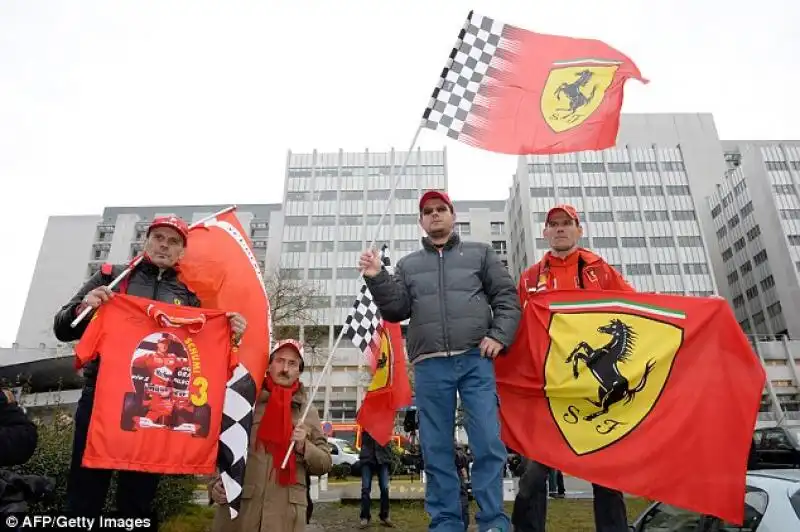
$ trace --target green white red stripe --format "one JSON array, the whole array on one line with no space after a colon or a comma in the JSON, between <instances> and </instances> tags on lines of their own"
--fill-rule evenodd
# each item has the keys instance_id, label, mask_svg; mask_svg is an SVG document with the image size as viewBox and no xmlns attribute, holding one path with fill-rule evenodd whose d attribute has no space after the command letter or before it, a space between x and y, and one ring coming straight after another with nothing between
<instances>
[{"instance_id":1,"label":"green white red stripe","mask_svg":"<svg viewBox=\"0 0 800 532\"><path fill-rule=\"evenodd\" d=\"M548 308L552 311L575 310L594 310L608 308L631 310L642 313L682 320L686 318L686 314L679 310L671 309L649 305L618 299L610 300L596 300L584 302L551 302Z\"/></svg>"}]
</instances>

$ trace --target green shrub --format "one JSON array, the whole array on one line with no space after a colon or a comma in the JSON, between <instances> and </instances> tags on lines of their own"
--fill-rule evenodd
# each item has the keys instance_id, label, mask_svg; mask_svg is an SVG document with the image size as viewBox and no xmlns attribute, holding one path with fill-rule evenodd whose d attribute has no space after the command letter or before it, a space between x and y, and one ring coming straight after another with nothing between
<instances>
[{"instance_id":1,"label":"green shrub","mask_svg":"<svg viewBox=\"0 0 800 532\"><path fill-rule=\"evenodd\" d=\"M351 466L348 464L337 464L333 465L329 473L329 477L336 479L346 479L351 473Z\"/></svg>"},{"instance_id":2,"label":"green shrub","mask_svg":"<svg viewBox=\"0 0 800 532\"><path fill-rule=\"evenodd\" d=\"M28 462L12 469L21 474L40 475L52 478L56 485L54 495L44 502L32 505L31 512L63 512L66 505L66 490L71 456L74 427L72 417L65 411L55 413L47 422L34 418L38 428L38 442L36 451ZM164 475L160 481L155 503L158 519L162 522L182 511L193 500L193 493L199 481L192 475ZM116 474L112 479L105 508L109 510L113 509L116 486Z\"/></svg>"}]
</instances>

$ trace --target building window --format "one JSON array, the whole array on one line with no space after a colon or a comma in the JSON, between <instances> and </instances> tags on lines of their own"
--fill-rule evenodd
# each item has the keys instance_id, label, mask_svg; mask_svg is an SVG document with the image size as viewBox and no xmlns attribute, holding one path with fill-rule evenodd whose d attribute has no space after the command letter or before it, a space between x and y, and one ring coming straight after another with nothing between
<instances>
[{"instance_id":1,"label":"building window","mask_svg":"<svg viewBox=\"0 0 800 532\"><path fill-rule=\"evenodd\" d=\"M658 172L658 167L657 162L653 161L640 161L634 163L634 166L637 171L647 171Z\"/></svg>"},{"instance_id":2,"label":"building window","mask_svg":"<svg viewBox=\"0 0 800 532\"><path fill-rule=\"evenodd\" d=\"M636 197L636 188L633 186L613 186L612 189L612 194L617 197Z\"/></svg>"},{"instance_id":3,"label":"building window","mask_svg":"<svg viewBox=\"0 0 800 532\"><path fill-rule=\"evenodd\" d=\"M632 172L631 164L628 162L611 162L607 164L609 172L618 173Z\"/></svg>"},{"instance_id":4,"label":"building window","mask_svg":"<svg viewBox=\"0 0 800 532\"><path fill-rule=\"evenodd\" d=\"M535 240L534 238L535 245L537 249L547 249L549 248L549 244L547 240L543 238L536 238Z\"/></svg>"},{"instance_id":5,"label":"building window","mask_svg":"<svg viewBox=\"0 0 800 532\"><path fill-rule=\"evenodd\" d=\"M650 246L660 248L670 247L674 247L674 241L673 237L669 236L663 236L659 237L650 237Z\"/></svg>"},{"instance_id":6,"label":"building window","mask_svg":"<svg viewBox=\"0 0 800 532\"><path fill-rule=\"evenodd\" d=\"M746 295L748 300L752 300L758 297L758 290L756 286L750 286L746 291Z\"/></svg>"},{"instance_id":7,"label":"building window","mask_svg":"<svg viewBox=\"0 0 800 532\"><path fill-rule=\"evenodd\" d=\"M738 225L740 221L738 214L734 214L733 217L730 218L728 222L728 226L731 230L732 229Z\"/></svg>"},{"instance_id":8,"label":"building window","mask_svg":"<svg viewBox=\"0 0 800 532\"><path fill-rule=\"evenodd\" d=\"M308 224L308 216L284 216L284 224L287 226L304 226Z\"/></svg>"},{"instance_id":9,"label":"building window","mask_svg":"<svg viewBox=\"0 0 800 532\"><path fill-rule=\"evenodd\" d=\"M767 307L767 311L770 317L773 318L781 314L782 310L780 302L777 302L772 304Z\"/></svg>"},{"instance_id":10,"label":"building window","mask_svg":"<svg viewBox=\"0 0 800 532\"><path fill-rule=\"evenodd\" d=\"M391 194L391 190L385 189L373 189L367 191L367 200L388 200Z\"/></svg>"},{"instance_id":11,"label":"building window","mask_svg":"<svg viewBox=\"0 0 800 532\"><path fill-rule=\"evenodd\" d=\"M787 220L795 220L800 219L800 209L781 209L780 214L781 212L781 218Z\"/></svg>"},{"instance_id":12,"label":"building window","mask_svg":"<svg viewBox=\"0 0 800 532\"><path fill-rule=\"evenodd\" d=\"M313 226L324 227L331 227L335 226L336 222L335 216L315 216L311 218Z\"/></svg>"},{"instance_id":13,"label":"building window","mask_svg":"<svg viewBox=\"0 0 800 532\"><path fill-rule=\"evenodd\" d=\"M680 247L702 247L703 245L702 238L699 236L678 236L678 242Z\"/></svg>"},{"instance_id":14,"label":"building window","mask_svg":"<svg viewBox=\"0 0 800 532\"><path fill-rule=\"evenodd\" d=\"M666 161L661 163L665 171L685 171L685 166L683 161Z\"/></svg>"},{"instance_id":15,"label":"building window","mask_svg":"<svg viewBox=\"0 0 800 532\"><path fill-rule=\"evenodd\" d=\"M641 221L641 215L639 211L618 211L618 221L623 222L636 222Z\"/></svg>"},{"instance_id":16,"label":"building window","mask_svg":"<svg viewBox=\"0 0 800 532\"><path fill-rule=\"evenodd\" d=\"M288 191L286 195L286 201L306 201L308 197L308 192L298 192Z\"/></svg>"},{"instance_id":17,"label":"building window","mask_svg":"<svg viewBox=\"0 0 800 532\"><path fill-rule=\"evenodd\" d=\"M753 210L753 206L752 202L748 202L740 211L741 217L743 218L750 214Z\"/></svg>"},{"instance_id":18,"label":"building window","mask_svg":"<svg viewBox=\"0 0 800 532\"><path fill-rule=\"evenodd\" d=\"M607 187L588 186L584 188L584 192L587 197L608 197L609 193Z\"/></svg>"},{"instance_id":19,"label":"building window","mask_svg":"<svg viewBox=\"0 0 800 532\"><path fill-rule=\"evenodd\" d=\"M660 275L678 275L680 272L679 264L675 263L656 263L655 266L655 272Z\"/></svg>"},{"instance_id":20,"label":"building window","mask_svg":"<svg viewBox=\"0 0 800 532\"><path fill-rule=\"evenodd\" d=\"M643 237L621 237L622 248L639 248L646 247L646 239Z\"/></svg>"},{"instance_id":21,"label":"building window","mask_svg":"<svg viewBox=\"0 0 800 532\"><path fill-rule=\"evenodd\" d=\"M727 275L728 285L732 285L738 281L738 271L734 271Z\"/></svg>"},{"instance_id":22,"label":"building window","mask_svg":"<svg viewBox=\"0 0 800 532\"><path fill-rule=\"evenodd\" d=\"M716 233L718 237L718 239L722 239L727 233L727 227L725 226L723 226L719 228Z\"/></svg>"},{"instance_id":23,"label":"building window","mask_svg":"<svg viewBox=\"0 0 800 532\"><path fill-rule=\"evenodd\" d=\"M554 163L553 165L555 173L578 173L578 167L577 163Z\"/></svg>"},{"instance_id":24,"label":"building window","mask_svg":"<svg viewBox=\"0 0 800 532\"><path fill-rule=\"evenodd\" d=\"M599 248L617 248L618 245L616 237L593 237L593 243L594 247Z\"/></svg>"},{"instance_id":25,"label":"building window","mask_svg":"<svg viewBox=\"0 0 800 532\"><path fill-rule=\"evenodd\" d=\"M471 234L471 230L470 223L466 222L457 222L455 225L455 232L462 236L466 236Z\"/></svg>"},{"instance_id":26,"label":"building window","mask_svg":"<svg viewBox=\"0 0 800 532\"><path fill-rule=\"evenodd\" d=\"M315 241L309 243L309 251L314 252L330 252L334 251L334 241Z\"/></svg>"},{"instance_id":27,"label":"building window","mask_svg":"<svg viewBox=\"0 0 800 532\"><path fill-rule=\"evenodd\" d=\"M329 308L331 300L329 296L312 296L310 299L310 306L313 308Z\"/></svg>"},{"instance_id":28,"label":"building window","mask_svg":"<svg viewBox=\"0 0 800 532\"><path fill-rule=\"evenodd\" d=\"M605 171L604 163L600 162L581 162L581 168L584 173L604 173Z\"/></svg>"},{"instance_id":29,"label":"building window","mask_svg":"<svg viewBox=\"0 0 800 532\"><path fill-rule=\"evenodd\" d=\"M752 271L752 264L749 262L751 261L747 261L740 267L740 271L742 275L744 275Z\"/></svg>"},{"instance_id":30,"label":"building window","mask_svg":"<svg viewBox=\"0 0 800 532\"><path fill-rule=\"evenodd\" d=\"M709 272L707 264L701 263L685 263L684 266L684 272L687 274L696 274L694 275L708 274Z\"/></svg>"},{"instance_id":31,"label":"building window","mask_svg":"<svg viewBox=\"0 0 800 532\"><path fill-rule=\"evenodd\" d=\"M306 242L285 242L282 247L284 252L306 252Z\"/></svg>"},{"instance_id":32,"label":"building window","mask_svg":"<svg viewBox=\"0 0 800 532\"><path fill-rule=\"evenodd\" d=\"M507 245L506 241L502 241L501 239L500 241L494 240L496 241L492 241L492 246L493 250L497 253L503 254L507 253Z\"/></svg>"},{"instance_id":33,"label":"building window","mask_svg":"<svg viewBox=\"0 0 800 532\"><path fill-rule=\"evenodd\" d=\"M721 206L718 204L713 208L711 212L712 216L714 219L718 217L721 213Z\"/></svg>"},{"instance_id":34,"label":"building window","mask_svg":"<svg viewBox=\"0 0 800 532\"><path fill-rule=\"evenodd\" d=\"M341 251L351 252L356 251L362 251L365 246L361 241L339 241L338 244L338 249Z\"/></svg>"},{"instance_id":35,"label":"building window","mask_svg":"<svg viewBox=\"0 0 800 532\"><path fill-rule=\"evenodd\" d=\"M744 298L742 295L737 295L733 300L734 307L737 308L743 307L745 303Z\"/></svg>"},{"instance_id":36,"label":"building window","mask_svg":"<svg viewBox=\"0 0 800 532\"><path fill-rule=\"evenodd\" d=\"M400 215L396 214L394 220L395 218L395 224L416 225L419 223L419 217L416 215Z\"/></svg>"},{"instance_id":37,"label":"building window","mask_svg":"<svg viewBox=\"0 0 800 532\"><path fill-rule=\"evenodd\" d=\"M760 229L758 225L747 231L747 237L748 241L752 241L753 240L758 236L760 235Z\"/></svg>"},{"instance_id":38,"label":"building window","mask_svg":"<svg viewBox=\"0 0 800 532\"><path fill-rule=\"evenodd\" d=\"M739 181L741 182L737 183L733 190L734 193L737 197L746 190L746 182L744 181Z\"/></svg>"},{"instance_id":39,"label":"building window","mask_svg":"<svg viewBox=\"0 0 800 532\"><path fill-rule=\"evenodd\" d=\"M328 268L309 268L308 273L308 280L325 280L332 279L332 269Z\"/></svg>"},{"instance_id":40,"label":"building window","mask_svg":"<svg viewBox=\"0 0 800 532\"><path fill-rule=\"evenodd\" d=\"M337 270L337 279L358 279L360 276L360 271L356 268L349 268L339 267Z\"/></svg>"},{"instance_id":41,"label":"building window","mask_svg":"<svg viewBox=\"0 0 800 532\"><path fill-rule=\"evenodd\" d=\"M340 295L335 297L335 307L340 308L346 308L354 306L356 299L354 296L344 295Z\"/></svg>"},{"instance_id":42,"label":"building window","mask_svg":"<svg viewBox=\"0 0 800 532\"><path fill-rule=\"evenodd\" d=\"M531 197L553 198L555 196L554 187L530 187L530 193Z\"/></svg>"},{"instance_id":43,"label":"building window","mask_svg":"<svg viewBox=\"0 0 800 532\"><path fill-rule=\"evenodd\" d=\"M790 244L791 245L796 246L800 246L800 235L788 235L788 240Z\"/></svg>"},{"instance_id":44,"label":"building window","mask_svg":"<svg viewBox=\"0 0 800 532\"><path fill-rule=\"evenodd\" d=\"M626 271L627 275L650 275L652 272L650 264L641 263L637 264L626 264Z\"/></svg>"},{"instance_id":45,"label":"building window","mask_svg":"<svg viewBox=\"0 0 800 532\"><path fill-rule=\"evenodd\" d=\"M734 248L737 252L742 250L745 246L745 239L743 238L739 238L734 244Z\"/></svg>"},{"instance_id":46,"label":"building window","mask_svg":"<svg viewBox=\"0 0 800 532\"><path fill-rule=\"evenodd\" d=\"M667 211L663 210L654 210L652 211L648 210L644 212L644 217L646 221L669 221L669 216Z\"/></svg>"},{"instance_id":47,"label":"building window","mask_svg":"<svg viewBox=\"0 0 800 532\"><path fill-rule=\"evenodd\" d=\"M773 277L771 274L760 282L761 288L762 286L762 291L765 291L775 286L775 282Z\"/></svg>"},{"instance_id":48,"label":"building window","mask_svg":"<svg viewBox=\"0 0 800 532\"><path fill-rule=\"evenodd\" d=\"M592 211L587 213L587 217L589 221L596 222L613 222L613 215L611 212L601 211Z\"/></svg>"},{"instance_id":49,"label":"building window","mask_svg":"<svg viewBox=\"0 0 800 532\"><path fill-rule=\"evenodd\" d=\"M550 163L529 163L528 166L529 173L548 174L550 173Z\"/></svg>"},{"instance_id":50,"label":"building window","mask_svg":"<svg viewBox=\"0 0 800 532\"><path fill-rule=\"evenodd\" d=\"M760 311L753 314L753 321L755 325L759 325L765 321L764 315L762 311Z\"/></svg>"},{"instance_id":51,"label":"building window","mask_svg":"<svg viewBox=\"0 0 800 532\"><path fill-rule=\"evenodd\" d=\"M724 262L726 262L732 258L733 254L733 252L731 248L727 248L727 249L723 251L722 256Z\"/></svg>"},{"instance_id":52,"label":"building window","mask_svg":"<svg viewBox=\"0 0 800 532\"><path fill-rule=\"evenodd\" d=\"M749 319L745 319L740 322L739 322L741 327L743 331L747 334L751 333L751 328L750 324Z\"/></svg>"},{"instance_id":53,"label":"building window","mask_svg":"<svg viewBox=\"0 0 800 532\"><path fill-rule=\"evenodd\" d=\"M394 244L394 249L398 251L417 251L420 247L420 240L396 240Z\"/></svg>"},{"instance_id":54,"label":"building window","mask_svg":"<svg viewBox=\"0 0 800 532\"><path fill-rule=\"evenodd\" d=\"M674 221L693 221L697 219L695 211L687 210L678 210L672 212Z\"/></svg>"},{"instance_id":55,"label":"building window","mask_svg":"<svg viewBox=\"0 0 800 532\"><path fill-rule=\"evenodd\" d=\"M559 187L558 192L560 197L581 197L582 195L580 187Z\"/></svg>"},{"instance_id":56,"label":"building window","mask_svg":"<svg viewBox=\"0 0 800 532\"><path fill-rule=\"evenodd\" d=\"M280 271L282 277L286 279L293 280L299 280L303 279L303 269L289 268L281 268Z\"/></svg>"},{"instance_id":57,"label":"building window","mask_svg":"<svg viewBox=\"0 0 800 532\"><path fill-rule=\"evenodd\" d=\"M777 185L773 185L773 190L776 195L792 195L792 196L796 195L793 185L781 184Z\"/></svg>"},{"instance_id":58,"label":"building window","mask_svg":"<svg viewBox=\"0 0 800 532\"><path fill-rule=\"evenodd\" d=\"M356 216L350 215L339 215L339 226L358 226L362 225L363 220L361 216L355 215ZM315 217L314 225L326 225L328 224L317 223L317 218L334 218L331 216Z\"/></svg>"},{"instance_id":59,"label":"building window","mask_svg":"<svg viewBox=\"0 0 800 532\"><path fill-rule=\"evenodd\" d=\"M341 196L342 200L357 201L363 201L363 191L342 191Z\"/></svg>"},{"instance_id":60,"label":"building window","mask_svg":"<svg viewBox=\"0 0 800 532\"><path fill-rule=\"evenodd\" d=\"M639 191L642 196L663 196L663 191L661 186L640 186Z\"/></svg>"},{"instance_id":61,"label":"building window","mask_svg":"<svg viewBox=\"0 0 800 532\"><path fill-rule=\"evenodd\" d=\"M725 208L733 201L733 197L731 192L730 192L723 197L722 202L722 207Z\"/></svg>"},{"instance_id":62,"label":"building window","mask_svg":"<svg viewBox=\"0 0 800 532\"><path fill-rule=\"evenodd\" d=\"M789 169L788 163L785 161L765 161L766 166L769 171L788 171Z\"/></svg>"},{"instance_id":63,"label":"building window","mask_svg":"<svg viewBox=\"0 0 800 532\"><path fill-rule=\"evenodd\" d=\"M673 196L688 196L691 194L689 185L667 185L666 187L668 195Z\"/></svg>"},{"instance_id":64,"label":"building window","mask_svg":"<svg viewBox=\"0 0 800 532\"><path fill-rule=\"evenodd\" d=\"M505 223L503 222L491 222L490 229L491 227L491 234L496 235L503 234L505 231Z\"/></svg>"},{"instance_id":65,"label":"building window","mask_svg":"<svg viewBox=\"0 0 800 532\"><path fill-rule=\"evenodd\" d=\"M767 254L765 250L763 250L759 252L753 257L753 261L755 265L759 265L766 261L767 259Z\"/></svg>"}]
</instances>

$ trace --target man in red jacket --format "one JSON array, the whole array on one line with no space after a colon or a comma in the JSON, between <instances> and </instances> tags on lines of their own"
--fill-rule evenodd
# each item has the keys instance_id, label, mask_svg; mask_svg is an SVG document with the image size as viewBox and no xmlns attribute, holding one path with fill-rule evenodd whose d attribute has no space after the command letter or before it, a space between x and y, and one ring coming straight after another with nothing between
<instances>
[{"instance_id":1,"label":"man in red jacket","mask_svg":"<svg viewBox=\"0 0 800 532\"><path fill-rule=\"evenodd\" d=\"M576 209L570 205L557 205L548 212L543 233L551 248L538 263L533 265L522 274L518 287L521 304L526 305L528 294L544 290L572 290L576 289L626 291L635 291L615 269L591 251L578 247L579 240L584 233ZM532 460L526 459L512 515L512 522L517 532L545 532L547 493L546 483L550 468ZM628 532L625 503L621 492L593 484L595 524L597 532Z\"/></svg>"}]
</instances>

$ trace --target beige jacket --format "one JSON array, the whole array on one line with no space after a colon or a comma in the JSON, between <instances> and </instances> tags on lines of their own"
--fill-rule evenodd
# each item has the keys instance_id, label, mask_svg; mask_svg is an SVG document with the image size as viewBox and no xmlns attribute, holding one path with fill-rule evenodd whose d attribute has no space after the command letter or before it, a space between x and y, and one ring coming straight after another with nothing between
<instances>
[{"instance_id":1,"label":"beige jacket","mask_svg":"<svg viewBox=\"0 0 800 532\"><path fill-rule=\"evenodd\" d=\"M273 457L260 445L256 445L258 428L264 413L269 394L265 388L256 407L242 495L242 503L238 517L231 522L228 505L222 505L218 508L212 526L212 532L303 532L305 528L307 500L306 487L306 472L313 476L328 474L332 465L329 445L322 431L318 413L314 407L310 409L304 424L308 432L303 456L297 455L296 484L289 486L280 486L273 477ZM302 384L292 399L292 414L295 425L307 403L306 392ZM283 461L283 454L274 460Z\"/></svg>"}]
</instances>

